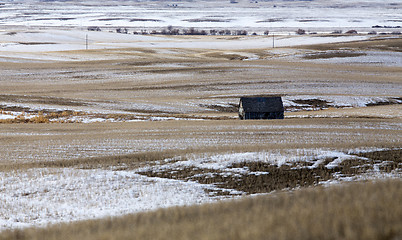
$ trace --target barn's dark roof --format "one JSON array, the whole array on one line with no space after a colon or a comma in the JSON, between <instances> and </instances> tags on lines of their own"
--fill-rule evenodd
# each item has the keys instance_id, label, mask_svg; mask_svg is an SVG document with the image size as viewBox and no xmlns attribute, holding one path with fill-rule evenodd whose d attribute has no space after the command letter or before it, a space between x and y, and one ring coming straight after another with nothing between
<instances>
[{"instance_id":1,"label":"barn's dark roof","mask_svg":"<svg viewBox=\"0 0 402 240\"><path fill-rule=\"evenodd\" d=\"M245 112L277 112L284 111L283 105L281 97L241 97L240 101Z\"/></svg>"}]
</instances>

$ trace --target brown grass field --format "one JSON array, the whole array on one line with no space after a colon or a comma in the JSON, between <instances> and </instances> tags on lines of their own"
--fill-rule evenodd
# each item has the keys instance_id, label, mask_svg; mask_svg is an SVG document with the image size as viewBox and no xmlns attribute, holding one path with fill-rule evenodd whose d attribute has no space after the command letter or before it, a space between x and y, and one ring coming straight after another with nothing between
<instances>
[{"instance_id":1,"label":"brown grass field","mask_svg":"<svg viewBox=\"0 0 402 240\"><path fill-rule=\"evenodd\" d=\"M69 161L90 161L95 157L113 157L121 155L155 152L161 154L161 158L168 153L172 155L182 155L194 153L213 153L293 150L302 148L313 149L328 149L346 151L353 149L386 148L401 148L400 137L399 119L353 118L332 118L326 119L304 118L269 121L251 121L243 122L238 120L170 121L76 124L13 124L1 125L0 132L4 136L0 139L3 149L0 153L2 160L0 167L4 167L29 163L43 164L47 162L62 161L69 167Z\"/></svg>"},{"instance_id":2,"label":"brown grass field","mask_svg":"<svg viewBox=\"0 0 402 240\"><path fill-rule=\"evenodd\" d=\"M402 104L375 105L366 107L334 108L313 111L302 109L296 112L285 112L285 120L255 121L241 121L237 119L236 107L240 96L265 95L279 95L297 98L303 96L328 96L348 99L370 97L402 99L402 67L366 63L348 64L310 61L309 56L314 59L365 56L355 51L378 51L401 52L402 38L374 39L370 41L302 46L293 48L229 50L124 48L36 53L59 55L76 61L0 62L0 113L22 112L18 118L0 120L0 173L12 174L41 168L106 169L136 171L140 168L158 166L163 159L178 158L183 160L229 153L264 152L268 156L281 155L286 158L318 155L322 151L350 152L360 159L345 159L337 168L329 170L324 166L335 159L326 159L313 170L305 170L314 163L295 162L280 166L271 163L242 161L227 168L268 172L272 175L202 178L199 174L219 174L211 169L189 168L177 173L149 170L139 173L145 176L191 181L242 191L245 195L257 193L272 193L259 196L240 197L236 200L198 206L168 208L146 213L96 220L57 224L44 228L13 229L0 232L0 239L285 239L402 239L402 205L401 160ZM328 187L315 186L320 182L334 179L339 174L352 177L364 176L371 180ZM107 118L105 122L81 123L64 120L73 117ZM374 171L380 173L374 179L388 178L391 172L394 180L374 180L367 176ZM261 59L245 61L251 55Z\"/></svg>"},{"instance_id":3,"label":"brown grass field","mask_svg":"<svg viewBox=\"0 0 402 240\"><path fill-rule=\"evenodd\" d=\"M335 186L328 188L311 188L290 192L284 192L271 195L246 198L239 200L191 207L162 209L154 212L131 215L118 218L108 218L103 220L79 222L71 224L63 224L43 229L26 229L22 231L7 231L0 235L0 239L28 239L32 240L47 239L138 239L352 239L399 239L402 235L402 210L400 204L402 184L400 180L391 180L383 182L347 184L343 186Z\"/></svg>"}]
</instances>

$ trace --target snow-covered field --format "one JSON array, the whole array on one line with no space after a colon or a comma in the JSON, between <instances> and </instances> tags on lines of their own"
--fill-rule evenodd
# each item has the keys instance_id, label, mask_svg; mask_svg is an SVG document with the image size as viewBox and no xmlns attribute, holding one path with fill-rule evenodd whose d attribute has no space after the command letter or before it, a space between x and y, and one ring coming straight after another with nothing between
<instances>
[{"instance_id":1,"label":"snow-covered field","mask_svg":"<svg viewBox=\"0 0 402 240\"><path fill-rule=\"evenodd\" d=\"M235 4L225 1L204 0L175 2L162 0L158 1L76 1L67 3L63 1L4 1L0 6L0 55L3 61L17 61L10 52L17 52L20 60L33 58L39 60L64 60L66 56L58 54L45 53L38 56L31 53L37 51L85 50L87 39L90 49L117 48L117 47L164 48L245 49L249 48L280 47L309 44L363 40L368 38L367 33L373 30L372 26L376 25L388 28L375 28L378 33L398 32L401 23L402 3L390 0L385 1L369 0L352 2L343 0L329 1L322 0L304 1L248 1L242 0ZM260 36L231 42L214 39L210 40L189 39L179 40L168 37L159 37L147 35L133 36L133 32L143 32L161 31L169 26L183 30L191 28L210 30L246 30L250 35L255 32ZM300 36L294 39L295 31L299 28L305 29L308 33L330 33L334 31L345 32L352 29L364 34L359 36L313 37ZM98 26L103 32L88 32L87 27ZM126 28L130 34L116 34L116 28ZM276 35L275 40L261 36L267 30L271 31L271 36Z\"/></svg>"},{"instance_id":2,"label":"snow-covered field","mask_svg":"<svg viewBox=\"0 0 402 240\"><path fill-rule=\"evenodd\" d=\"M397 33L402 25L402 2L390 0L327 1L323 0L297 1L280 0L250 1L240 0L236 3L215 0L173 1L33 1L5 0L0 2L0 231L4 230L120 215L173 206L198 204L240 197L251 193L236 189L217 187L219 183L203 184L194 180L198 177L213 178L269 175L269 170L254 171L249 167L234 167L243 163L260 163L282 167L332 170L349 161L356 161L356 167L366 169L360 174L331 173L333 177L318 184L323 185L357 180L401 177L400 165L390 170L383 170L394 163L386 161L376 162L356 154L366 152L401 149L402 113L401 78L402 57L396 43L402 39ZM249 95L281 95L286 109L284 121L237 122L236 108L240 97ZM131 169L127 165L110 161L105 165L84 167L98 157L113 158L132 154L170 151L174 156L150 161L149 165ZM181 31L192 28L199 30L247 30L248 36L221 35L207 36L133 34L142 32L161 31L170 26ZM348 47L337 50L314 50L298 46L305 45L366 41L379 41L373 48ZM353 56L310 59L304 57L316 54L339 52L358 53ZM54 167L52 163L73 161L83 162L72 167ZM329 34L335 32L353 30L359 34ZM190 169L190 176L180 176L182 169ZM150 176L159 174L173 174L176 178ZM306 35L294 34L298 28L306 29ZM87 31L90 26L98 26L102 31ZM127 29L128 34L116 33L117 28ZM52 167L40 167L42 162ZM374 29L378 34L367 34ZM32 122L27 125L14 122Z\"/></svg>"},{"instance_id":3,"label":"snow-covered field","mask_svg":"<svg viewBox=\"0 0 402 240\"><path fill-rule=\"evenodd\" d=\"M82 114L66 114L64 117L63 113L55 117L51 117L53 113L37 114L45 109L52 112L60 112L72 110L72 108L67 109L59 108L49 105L45 105L39 106L31 104L2 103L2 108L21 108L29 111L0 111L0 120L13 122L17 122L23 119L34 122L39 116L49 117L48 122L55 122L82 123L107 122L153 121L182 120L202 120L214 117L213 113L206 115L192 115L186 118L170 116L156 116L136 113L136 114L121 111L99 110L99 108L85 109L90 113ZM284 96L283 101L287 118L298 117L304 116L300 114L291 114L297 112L304 111L323 110L331 108L343 109L358 108L362 108L373 105L382 105L402 104L401 98L389 97L346 96L326 96L304 95L295 95L293 96ZM387 113L386 111L381 110L377 113L373 112L373 116L387 118L402 117L402 113L400 111ZM221 107L231 107L237 104L235 101L224 102L218 103L214 101L204 102L214 104ZM309 101L317 101L325 103L325 106L315 106ZM321 112L318 117L334 117L332 113L328 114ZM226 118L235 119L239 117L235 114L231 114ZM216 111L215 118L221 116ZM348 117L347 113L338 115L342 116ZM122 115L118 116L109 113L118 113ZM77 111L82 111L83 109L77 108ZM305 103L300 103L297 101L305 101ZM159 110L158 106L152 106ZM393 107L393 109L398 109L398 107ZM348 116L356 115L352 113ZM314 114L309 116L314 118ZM146 110L146 106L139 106L145 108Z\"/></svg>"},{"instance_id":4,"label":"snow-covered field","mask_svg":"<svg viewBox=\"0 0 402 240\"><path fill-rule=\"evenodd\" d=\"M304 162L309 164L308 170L313 170L323 164L329 169L339 166L345 161L352 160L366 161L368 159L353 154L400 147L401 122L394 119L382 120L344 120L340 119L315 121L306 119L302 121L290 119L285 122L266 122L262 121L242 124L237 121L204 121L200 122L188 121L123 123L124 125L113 123L77 124L2 125L0 135L3 148L0 154L4 169L0 174L0 194L1 212L0 230L32 226L43 226L47 224L113 216L151 210L163 207L197 204L239 197L247 193L235 189L218 187L212 184L202 184L194 180L147 176L144 172L179 174L184 169L202 169L188 177L213 177L219 175L229 177L267 175L268 171L258 171L245 168L229 167L234 164L259 162L280 167ZM390 163L383 161L374 164L372 169L360 174L353 175L338 173L328 180L319 181L321 185L366 179L401 178L401 172L397 169L386 172L380 169ZM176 157L160 158L147 165L131 170L127 164L123 163L118 164L114 157L137 152L167 151L177 151ZM74 167L24 167L35 163L65 161L77 159L84 159ZM111 161L105 165L84 167L91 163L91 157L110 156ZM224 196L213 194L218 191L225 191ZM362 166L372 166L368 163Z\"/></svg>"},{"instance_id":5,"label":"snow-covered field","mask_svg":"<svg viewBox=\"0 0 402 240\"><path fill-rule=\"evenodd\" d=\"M27 31L18 31L12 34L7 30L3 30L0 40L1 40L0 50L4 55L9 52L17 52L28 57L33 52L45 52L75 50L84 50L86 47L86 35L88 35L88 48L93 49L116 48L127 48L131 47L161 49L169 48L198 49L210 49L233 50L256 48L268 48L272 47L272 37L263 36L245 37L239 36L239 41L227 41L228 37L224 38L213 37L200 39L195 37L180 39L176 37L148 35L130 35L105 32L89 32L85 30L37 30L33 32ZM280 35L275 37L274 47L287 47L308 44L314 44L338 42L366 40L373 36L367 35L358 35L325 37L313 36L292 36ZM63 58L50 55L43 55L41 60L63 60Z\"/></svg>"},{"instance_id":6,"label":"snow-covered field","mask_svg":"<svg viewBox=\"0 0 402 240\"><path fill-rule=\"evenodd\" d=\"M353 1L339 0L329 1L323 0L301 1L285 1L281 0L261 1L251 1L241 0L236 4L231 4L229 0L220 1L214 0L179 1L76 1L72 2L56 1L9 1L5 0L1 6L0 25L11 26L70 27L77 27L98 26L107 30L117 27L126 27L138 30L149 30L170 26L186 28L192 27L209 29L214 28L222 29L229 28L248 28L248 30L264 31L268 28L279 32L302 28L310 29L314 31L330 31L334 29L343 30L348 28L363 29L369 29L375 25L396 26L401 25L401 2L390 0L381 1L375 0L359 0Z\"/></svg>"},{"instance_id":7,"label":"snow-covered field","mask_svg":"<svg viewBox=\"0 0 402 240\"><path fill-rule=\"evenodd\" d=\"M36 226L46 226L47 224L82 220L122 215L136 212L153 210L163 207L197 204L214 201L202 190L207 187L200 184L165 179L144 177L131 171L85 170L67 168L63 169L50 169L42 168L23 171L4 172L0 173L0 201L1 205L0 212L0 230Z\"/></svg>"},{"instance_id":8,"label":"snow-covered field","mask_svg":"<svg viewBox=\"0 0 402 240\"><path fill-rule=\"evenodd\" d=\"M116 216L161 208L198 204L238 197L246 193L239 191L227 189L228 195L222 196L215 196L205 190L213 191L217 188L211 184L201 184L196 182L145 176L139 174L134 171L124 171L102 170L98 169L88 170L69 168L56 169L52 168L27 169L0 173L0 216L0 230L36 226L43 226L56 223L92 219L110 216ZM222 176L229 176L241 174L262 175L270 172L254 172L244 168L226 168L232 164L244 161L258 161L274 163L280 165L295 161L305 161L316 159L312 168L316 167L327 158L337 158L328 164L327 168L337 167L344 159L356 159L356 156L350 155L340 152L314 149L309 158L257 152L218 155L181 161L168 159L159 166L139 169L140 172L152 169L156 171L180 171L185 167L205 168L223 171ZM386 173L381 172L378 167L367 174L352 176L344 176L340 175L334 179L320 183L325 186L346 181L391 178L402 178L402 173L397 171ZM200 174L208 179L208 174ZM304 150L304 155L310 150Z\"/></svg>"}]
</instances>

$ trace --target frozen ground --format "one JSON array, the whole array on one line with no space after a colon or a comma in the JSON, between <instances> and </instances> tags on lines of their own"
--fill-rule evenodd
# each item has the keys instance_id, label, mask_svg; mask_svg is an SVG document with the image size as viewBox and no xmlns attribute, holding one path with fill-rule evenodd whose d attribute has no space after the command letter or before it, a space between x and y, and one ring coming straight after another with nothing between
<instances>
[{"instance_id":1,"label":"frozen ground","mask_svg":"<svg viewBox=\"0 0 402 240\"><path fill-rule=\"evenodd\" d=\"M59 51L85 50L86 46L86 36L88 36L88 49L120 48L150 48L163 53L163 49L208 49L231 50L237 50L259 48L272 48L272 37L261 36L245 37L240 37L233 40L227 37L208 37L200 38L196 37L182 38L163 36L130 35L104 32L91 32L76 30L37 30L33 32L29 31L17 31L10 35L10 31L6 30L0 31L0 60L5 62L44 61L71 61L96 60L85 55L78 56L71 56ZM354 35L340 37L336 36L328 37L310 36L275 36L275 47L288 47L307 44L313 44L354 41L370 39L369 38L373 36L366 35L364 36ZM106 55L104 56L98 56L97 60L106 60L111 58ZM17 57L14 53L18 53Z\"/></svg>"},{"instance_id":2,"label":"frozen ground","mask_svg":"<svg viewBox=\"0 0 402 240\"><path fill-rule=\"evenodd\" d=\"M323 63L346 64L354 64L363 65L367 64L372 65L387 66L391 67L393 66L398 67L402 66L402 52L393 52L395 53L376 51L361 51L357 53L363 54L362 56L342 58L342 57L324 59L320 59L310 60L311 61L319 63ZM324 53L331 53L331 50Z\"/></svg>"},{"instance_id":3,"label":"frozen ground","mask_svg":"<svg viewBox=\"0 0 402 240\"><path fill-rule=\"evenodd\" d=\"M370 38L365 34L375 25L388 27L374 29L379 33L389 33L398 31L402 21L401 3L394 1L380 1L376 0L351 2L345 0L329 1L320 0L306 1L284 1L280 0L270 1L240 1L236 4L231 4L227 1L205 1L199 0L174 2L166 1L101 1L76 1L68 4L62 1L4 1L0 6L0 56L2 61L11 62L30 60L89 60L84 57L76 58L60 53L60 51L85 49L87 38L90 49L129 47L158 49L171 48L230 49L234 50L256 48L283 47L299 45L362 40ZM195 38L182 39L144 35L131 35L135 31L160 31L169 25L182 30L192 28L209 30L213 29L246 30L250 33L256 32L259 36L241 39L241 41L226 41L215 38L199 39ZM355 36L317 37L295 36L294 31L301 27L309 33L328 33L355 29L364 35ZM88 26L99 26L103 32L87 32ZM116 34L116 28L127 28L130 34ZM261 36L267 29L272 33L267 37ZM16 59L13 52L19 53ZM42 52L39 56L33 52ZM277 35L273 42L272 35ZM106 55L102 59L109 59Z\"/></svg>"},{"instance_id":4,"label":"frozen ground","mask_svg":"<svg viewBox=\"0 0 402 240\"><path fill-rule=\"evenodd\" d=\"M401 2L391 0L381 1L377 0L351 1L342 0L330 1L321 0L305 1L285 1L281 0L267 1L251 1L241 0L236 4L230 4L229 0L220 1L214 0L180 1L101 1L77 1L66 3L62 1L5 1L0 5L1 12L0 17L0 25L7 26L29 26L34 27L38 26L53 27L77 27L98 26L106 30L114 31L116 27L126 27L133 31L160 29L171 25L175 27L186 28L192 27L209 29L213 28L220 29L241 29L245 28L249 31L256 31L261 33L267 29L279 32L292 32L298 28L304 28L308 30L330 32L335 29L344 30L351 28L367 31L374 25L396 26L401 25Z\"/></svg>"},{"instance_id":5,"label":"frozen ground","mask_svg":"<svg viewBox=\"0 0 402 240\"><path fill-rule=\"evenodd\" d=\"M226 194L220 197L212 194L216 189L215 185L173 179L143 176L134 171L124 171L102 170L98 169L88 170L68 168L58 169L48 168L19 171L0 172L0 216L0 230L11 229L34 226L42 227L48 224L99 218L110 216L115 216L161 208L205 203L240 196L247 193L231 189L223 189ZM361 159L361 158L341 152L316 149L304 149L299 151L300 157L284 154L273 154L265 152L255 152L219 155L213 155L206 157L190 157L189 160L167 159L158 166L139 169L140 172L147 171L180 171L184 168L211 169L222 172L216 173L224 176L249 175L260 175L271 174L268 172L257 172L244 168L227 168L233 164L247 161L251 162L255 161L282 165L294 162L314 160L315 164L308 168L314 169L327 158L336 158L325 166L329 169L336 167L347 159ZM333 179L320 183L325 185L348 181L388 178L401 178L401 171L395 171L385 173L379 170L380 163L374 170L362 175L346 176L340 174ZM195 177L203 176L208 179L208 172Z\"/></svg>"},{"instance_id":6,"label":"frozen ground","mask_svg":"<svg viewBox=\"0 0 402 240\"><path fill-rule=\"evenodd\" d=\"M7 109L20 108L26 111L0 111L0 121L19 121L26 120L35 121L39 116L47 117L50 122L88 123L101 122L151 121L184 120L182 119L193 120L199 120L208 119L214 117L219 118L219 112L212 112L207 115L191 115L185 118L170 116L165 116L154 114L142 114L138 113L134 114L129 112L108 110L101 110L99 108L76 108L76 114L63 114L63 112L74 110L75 108L61 109L51 105L46 105L20 104L0 102L2 108ZM304 95L296 95L294 96L284 96L283 99L286 115L285 117L295 117L295 115L287 114L293 112L321 110L331 108L358 108L376 105L385 105L402 104L401 98L389 97L348 96L326 96ZM232 107L238 104L237 99L235 101L215 103L217 101L204 101L205 104L209 103L221 107ZM402 117L402 113L396 112L389 114L379 112L376 116L385 118ZM227 118L236 119L238 118L236 114L226 114ZM332 114L325 115L325 113L320 114L315 117L332 117ZM62 113L52 118L52 116L55 112ZM155 109L162 110L157 106L150 106ZM147 106L138 106L141 108L147 109ZM37 112L45 112L40 115ZM116 117L114 114L120 114ZM348 115L343 116L348 118Z\"/></svg>"},{"instance_id":7,"label":"frozen ground","mask_svg":"<svg viewBox=\"0 0 402 240\"><path fill-rule=\"evenodd\" d=\"M397 50L370 50L340 49L349 52L359 52L359 56L322 59L304 59L305 55L331 52L299 48L294 46L368 40L401 39L388 33L399 31L402 24L402 3L395 1L364 0L358 1L335 0L289 1L240 1L236 4L218 0L192 1L5 1L0 2L0 151L0 212L0 230L12 229L120 215L165 207L198 204L242 196L250 192L214 184L201 183L202 179L245 179L269 175L273 165L293 170L315 171L321 168L331 172L332 178L319 181L321 185L366 179L401 178L400 164L387 160L377 162L355 154L379 150L400 150L402 104L400 79L401 55ZM284 121L262 121L240 122L234 109L242 95L282 94L286 112ZM169 25L182 31L193 27L200 30L248 30L249 36L201 36L133 35L137 32L167 29ZM116 160L128 154L161 152L173 152L174 157L161 158L149 165L134 169ZM64 163L81 162L74 167L37 167L43 164ZM30 119L35 123L44 119L54 124L2 124ZM327 35L334 31L346 31L356 29L360 34ZM363 170L357 174L342 173L345 163L350 164L348 171ZM92 163L98 156L110 160L103 165ZM387 35L368 35L374 25L382 26L373 30ZM307 35L299 36L294 33L299 28L306 29ZM261 170L252 170L254 163L267 166ZM87 31L88 26L99 26L102 31ZM117 28L127 28L128 34L115 33ZM227 121L182 121L219 119ZM267 37L262 34L265 30L271 31ZM55 124L69 121L74 124ZM232 54L236 60L229 61Z\"/></svg>"},{"instance_id":8,"label":"frozen ground","mask_svg":"<svg viewBox=\"0 0 402 240\"><path fill-rule=\"evenodd\" d=\"M34 226L45 226L52 223L66 222L121 215L143 211L154 210L163 207L197 204L213 201L203 190L206 186L195 183L156 178L150 178L128 171L87 170L71 169L33 169L26 171L0 172L0 201L1 205L0 212L0 230Z\"/></svg>"}]
</instances>

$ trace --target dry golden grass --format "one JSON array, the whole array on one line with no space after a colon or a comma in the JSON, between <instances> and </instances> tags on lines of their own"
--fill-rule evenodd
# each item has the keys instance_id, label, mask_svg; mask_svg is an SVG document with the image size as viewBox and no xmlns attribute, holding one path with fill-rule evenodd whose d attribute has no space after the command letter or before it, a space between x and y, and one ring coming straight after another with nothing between
<instances>
[{"instance_id":1,"label":"dry golden grass","mask_svg":"<svg viewBox=\"0 0 402 240\"><path fill-rule=\"evenodd\" d=\"M207 116L212 119L226 119L234 113L220 114L206 110L206 106L212 108L222 102L235 104L239 97L247 95L289 95L401 97L401 67L315 63L300 59L290 61L274 57L293 53L291 49L279 49L279 54L269 49L248 49L236 51L193 49L162 49L128 48L56 52L61 56L95 59L91 61L32 63L0 63L0 101L23 105L45 105L49 108L75 109L70 111L38 114L38 118L28 121L22 116L9 122L46 122L53 118L71 116L87 107L96 112L110 112L109 117L128 118L123 112L187 118L197 116ZM206 156L215 154L243 152L272 152L286 155L297 154L298 149L347 151L352 149L401 148L401 106L380 106L361 109L330 109L322 112L290 113L292 117L326 114L337 119L286 119L282 121L179 121L77 124L0 124L0 172L45 167L107 168L115 165L125 169L135 169L167 158L180 156L184 159L192 155ZM0 239L236 239L398 239L402 237L401 180L381 183L367 183L327 189L313 189L249 198L240 201L193 207L169 209L118 218L59 225L44 229L30 229L0 233ZM316 50L356 49L400 51L401 39L319 45L305 47ZM240 61L243 57L254 55L270 59L251 61Z\"/></svg>"},{"instance_id":2,"label":"dry golden grass","mask_svg":"<svg viewBox=\"0 0 402 240\"><path fill-rule=\"evenodd\" d=\"M146 116L138 116L131 114L114 114L92 113L88 113L80 111L73 111L69 110L65 111L57 110L47 110L46 112L42 111L29 111L29 113L22 112L21 114L9 119L0 119L0 124L28 123L79 123L86 119L102 118L106 121L118 121L141 120L147 120ZM8 112L0 109L0 114L3 114L12 116L12 112ZM74 117L80 117L80 119L74 119ZM187 114L185 117L188 118ZM10 109L7 110L11 111ZM152 115L155 116L155 114Z\"/></svg>"},{"instance_id":3,"label":"dry golden grass","mask_svg":"<svg viewBox=\"0 0 402 240\"><path fill-rule=\"evenodd\" d=\"M268 121L213 120L203 121L190 121L184 120L176 121L137 122L115 123L74 124L11 124L0 128L0 142L4 147L0 153L1 165L11 166L15 164L65 161L67 166L69 161L80 158L83 165L89 158L104 157L113 157L132 153L163 152L167 151L174 155L184 156L188 154L244 152L261 152L282 151L300 149L324 149L343 150L373 148L401 148L400 140L399 119L355 118L313 119L291 119Z\"/></svg>"},{"instance_id":4,"label":"dry golden grass","mask_svg":"<svg viewBox=\"0 0 402 240\"><path fill-rule=\"evenodd\" d=\"M279 166L270 162L258 161L254 161L250 159L243 159L243 162L239 162L228 165L224 170L199 167L195 166L183 166L180 168L171 168L164 166L164 168L156 168L144 170L137 173L147 176L195 182L205 184L213 184L219 189L209 190L209 195L229 195L234 194L224 190L230 189L234 189L239 191L243 194L268 193L279 190L288 189L293 189L302 187L315 186L333 179L337 180L340 177L358 177L364 174L368 175L373 174L373 170L376 169L376 176L386 173L396 173L402 171L402 149L394 149L362 153L357 155L365 157L367 159L357 159L352 156L333 167L326 166L339 158L337 157L329 157L298 162L294 161ZM229 173L233 169L242 169L247 171L245 172Z\"/></svg>"},{"instance_id":5,"label":"dry golden grass","mask_svg":"<svg viewBox=\"0 0 402 240\"><path fill-rule=\"evenodd\" d=\"M336 51L334 52L321 52L309 54L304 55L303 58L308 59L321 59L336 58L355 57L367 55L364 53L359 53L348 51Z\"/></svg>"},{"instance_id":6,"label":"dry golden grass","mask_svg":"<svg viewBox=\"0 0 402 240\"><path fill-rule=\"evenodd\" d=\"M310 49L321 50L336 50L348 48L364 50L377 50L402 52L402 37L385 38L379 37L373 39L362 41L358 41L343 43L320 44L315 45L305 46Z\"/></svg>"},{"instance_id":7,"label":"dry golden grass","mask_svg":"<svg viewBox=\"0 0 402 240\"><path fill-rule=\"evenodd\" d=\"M79 168L88 169L104 168L116 166L123 166L122 169L134 169L145 166L152 166L157 161L166 159L174 157L180 154L180 151L163 151L159 152L152 152L140 153L125 155L112 156L104 157L82 158L73 159L67 160L45 161L38 162L22 163L6 164L0 165L0 171L11 171L27 169L34 168L56 168L75 167Z\"/></svg>"},{"instance_id":8,"label":"dry golden grass","mask_svg":"<svg viewBox=\"0 0 402 240\"><path fill-rule=\"evenodd\" d=\"M43 116L43 112L38 112L36 116L29 118L28 118L23 114L19 115L14 118L6 119L2 119L0 120L0 124L22 123L49 123L49 117L44 115Z\"/></svg>"},{"instance_id":9,"label":"dry golden grass","mask_svg":"<svg viewBox=\"0 0 402 240\"><path fill-rule=\"evenodd\" d=\"M80 239L84 240L99 239L119 240L130 239L230 239L234 240L243 239L348 239L374 239L400 239L402 235L402 206L399 201L402 197L402 180L389 180L384 182L370 182L349 184L327 188L315 188L300 190L289 193L280 193L243 199L234 201L198 206L163 209L157 211L101 220L86 221L69 224L61 224L42 229L33 228L24 230L6 231L0 235L0 239L28 239L32 240L41 239Z\"/></svg>"},{"instance_id":10,"label":"dry golden grass","mask_svg":"<svg viewBox=\"0 0 402 240\"><path fill-rule=\"evenodd\" d=\"M114 103L113 111L118 112L123 111L145 113L185 114L208 113L204 106L224 102L234 103L234 99L246 95L276 94L283 95L306 95L383 96L400 97L400 67L394 67L366 65L351 65L316 63L301 59L288 60L273 57L268 59L252 61L229 60L242 58L246 56L274 56L288 53L290 49L278 49L279 53L275 53L270 49L246 49L237 51L197 49L152 49L126 48L124 49L102 49L98 50L62 52L60 54L86 56L90 59L98 59L104 56L111 56L106 60L81 61L73 62L28 63L2 63L0 67L2 74L0 78L1 87L0 96L4 101L31 104L47 104L61 108L83 108L87 106L94 106L100 111L105 110L105 103ZM394 47L400 39L380 40L369 42L372 47L382 43ZM333 48L342 48L343 44L333 45L318 46L311 46L325 50ZM359 44L366 45L366 41L357 43L345 43L352 49L359 49ZM149 105L156 106L151 109Z\"/></svg>"}]
</instances>

